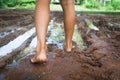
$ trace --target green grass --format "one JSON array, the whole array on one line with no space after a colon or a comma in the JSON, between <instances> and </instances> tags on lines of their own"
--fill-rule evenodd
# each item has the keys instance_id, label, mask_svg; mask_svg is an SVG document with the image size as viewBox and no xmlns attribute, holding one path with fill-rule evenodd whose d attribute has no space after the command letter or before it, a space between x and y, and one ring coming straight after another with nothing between
<instances>
[{"instance_id":1,"label":"green grass","mask_svg":"<svg viewBox=\"0 0 120 80\"><path fill-rule=\"evenodd\" d=\"M98 14L96 13L107 14L119 14L120 12L120 10L107 10L104 8L99 9L101 10L95 9L89 9L82 6L76 5L75 6L75 10L76 12L85 13L94 13ZM62 11L62 9L60 5L56 5L52 4L50 6L51 11Z\"/></svg>"},{"instance_id":2,"label":"green grass","mask_svg":"<svg viewBox=\"0 0 120 80\"><path fill-rule=\"evenodd\" d=\"M96 12L94 13L99 12L107 13L111 12L109 13L114 12L120 12L120 10L108 10L104 7L102 7L99 9L94 9L96 8L89 9L82 6L76 5L75 4L75 9L76 11L85 12Z\"/></svg>"},{"instance_id":3,"label":"green grass","mask_svg":"<svg viewBox=\"0 0 120 80\"><path fill-rule=\"evenodd\" d=\"M75 10L76 12L85 13L97 13L110 14L114 14L118 13L116 14L120 13L120 10L105 10L107 9L103 7L99 9L90 9L86 8L83 6L75 5ZM26 4L28 5L17 6L9 8L7 9L33 9L34 11L35 5L36 4ZM50 10L53 11L62 11L62 9L60 5L50 4Z\"/></svg>"}]
</instances>

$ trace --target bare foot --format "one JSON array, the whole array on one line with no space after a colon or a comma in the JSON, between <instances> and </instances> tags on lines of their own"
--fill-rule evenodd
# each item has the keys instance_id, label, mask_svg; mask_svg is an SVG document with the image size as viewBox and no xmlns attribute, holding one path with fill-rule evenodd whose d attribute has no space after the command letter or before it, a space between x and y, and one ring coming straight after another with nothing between
<instances>
[{"instance_id":1,"label":"bare foot","mask_svg":"<svg viewBox=\"0 0 120 80\"><path fill-rule=\"evenodd\" d=\"M72 50L72 48L76 47L72 45L72 43L68 45L67 46L65 41L64 44L64 48L67 52L71 52Z\"/></svg>"},{"instance_id":2,"label":"bare foot","mask_svg":"<svg viewBox=\"0 0 120 80\"><path fill-rule=\"evenodd\" d=\"M46 45L46 49L42 49L41 51L36 51L36 53L34 57L32 58L31 59L31 63L42 63L46 62L47 58L46 53L47 46Z\"/></svg>"},{"instance_id":3,"label":"bare foot","mask_svg":"<svg viewBox=\"0 0 120 80\"><path fill-rule=\"evenodd\" d=\"M42 54L44 53L41 54L36 56L36 55L32 58L31 59L31 63L42 63L46 62L47 59L46 54Z\"/></svg>"},{"instance_id":4,"label":"bare foot","mask_svg":"<svg viewBox=\"0 0 120 80\"><path fill-rule=\"evenodd\" d=\"M34 57L32 58L31 59L31 63L40 63L38 62L42 63L46 62L47 58L46 54L47 46L46 44L45 49L43 48L41 51L40 47L41 49L39 42L38 45L36 47L36 53Z\"/></svg>"}]
</instances>

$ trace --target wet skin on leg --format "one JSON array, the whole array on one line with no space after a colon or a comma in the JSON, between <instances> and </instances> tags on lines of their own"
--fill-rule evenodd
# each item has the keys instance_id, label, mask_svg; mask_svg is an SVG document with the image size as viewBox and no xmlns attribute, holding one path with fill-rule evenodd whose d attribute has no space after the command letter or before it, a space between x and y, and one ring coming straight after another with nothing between
<instances>
[{"instance_id":1,"label":"wet skin on leg","mask_svg":"<svg viewBox=\"0 0 120 80\"><path fill-rule=\"evenodd\" d=\"M50 17L50 8L49 6L50 0L37 0L37 2L35 12L35 21L36 27L37 39L36 54L31 60L32 63L43 62L45 62L47 58L46 55L46 41L45 43L46 38L46 34L47 30ZM66 51L71 51L72 47L72 38L74 29L75 19L74 3L74 1L72 0L61 0L61 5L63 9L64 13L63 11L64 16L65 36L65 47Z\"/></svg>"},{"instance_id":2,"label":"wet skin on leg","mask_svg":"<svg viewBox=\"0 0 120 80\"><path fill-rule=\"evenodd\" d=\"M75 24L75 13L74 4L74 0L61 0L61 5L63 10L64 18L64 24L65 38L64 47L67 52L70 52L71 51L73 46L72 45L72 38Z\"/></svg>"},{"instance_id":3,"label":"wet skin on leg","mask_svg":"<svg viewBox=\"0 0 120 80\"><path fill-rule=\"evenodd\" d=\"M37 0L35 11L35 21L36 29L37 39L36 54L31 60L32 63L41 62L45 62L47 58L46 55L46 47L47 49L46 45L46 41L45 43L46 39L46 35L49 22L50 16L50 10L49 3L50 5L50 0Z\"/></svg>"}]
</instances>

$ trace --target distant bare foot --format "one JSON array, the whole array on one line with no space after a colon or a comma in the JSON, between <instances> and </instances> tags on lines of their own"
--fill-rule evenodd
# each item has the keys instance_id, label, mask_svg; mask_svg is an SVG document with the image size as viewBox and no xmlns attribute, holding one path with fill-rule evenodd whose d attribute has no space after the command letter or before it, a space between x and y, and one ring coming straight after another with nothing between
<instances>
[{"instance_id":1,"label":"distant bare foot","mask_svg":"<svg viewBox=\"0 0 120 80\"><path fill-rule=\"evenodd\" d=\"M41 54L37 56L36 55L32 58L31 59L31 63L45 63L47 59L46 54L42 54L44 53Z\"/></svg>"},{"instance_id":2,"label":"distant bare foot","mask_svg":"<svg viewBox=\"0 0 120 80\"><path fill-rule=\"evenodd\" d=\"M67 46L65 42L64 43L64 47L65 51L70 52L72 51L72 48L76 47L72 45L72 43Z\"/></svg>"}]
</instances>

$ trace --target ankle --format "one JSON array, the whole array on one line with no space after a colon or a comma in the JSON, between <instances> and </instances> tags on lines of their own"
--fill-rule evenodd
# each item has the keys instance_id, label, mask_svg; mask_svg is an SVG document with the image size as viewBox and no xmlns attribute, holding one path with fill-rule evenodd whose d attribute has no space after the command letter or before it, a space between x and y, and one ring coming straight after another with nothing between
<instances>
[{"instance_id":1,"label":"ankle","mask_svg":"<svg viewBox=\"0 0 120 80\"><path fill-rule=\"evenodd\" d=\"M66 41L65 46L68 48L72 47L72 42L67 42Z\"/></svg>"},{"instance_id":2,"label":"ankle","mask_svg":"<svg viewBox=\"0 0 120 80\"><path fill-rule=\"evenodd\" d=\"M64 46L66 51L70 52L72 49L72 42L67 43L69 42L64 42Z\"/></svg>"}]
</instances>

